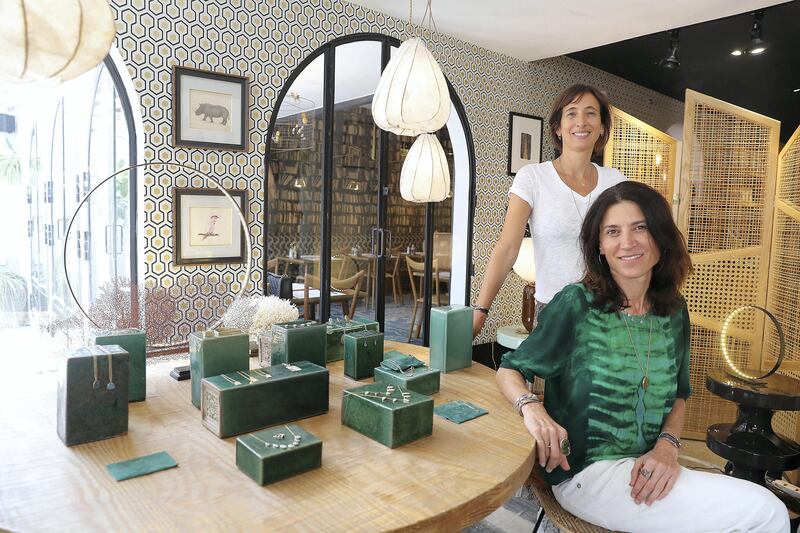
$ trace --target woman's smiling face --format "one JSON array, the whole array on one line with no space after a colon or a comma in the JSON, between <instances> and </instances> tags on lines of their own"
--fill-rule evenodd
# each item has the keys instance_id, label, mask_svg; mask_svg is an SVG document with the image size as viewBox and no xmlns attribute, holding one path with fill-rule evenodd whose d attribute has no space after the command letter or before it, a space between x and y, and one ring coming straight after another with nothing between
<instances>
[{"instance_id":1,"label":"woman's smiling face","mask_svg":"<svg viewBox=\"0 0 800 533\"><path fill-rule=\"evenodd\" d=\"M557 134L561 136L562 144L565 150L571 150L582 151L593 150L595 145L602 134L601 105L595 96L590 93L584 93L568 104L562 110L561 119Z\"/></svg>"},{"instance_id":2,"label":"woman's smiling face","mask_svg":"<svg viewBox=\"0 0 800 533\"><path fill-rule=\"evenodd\" d=\"M646 218L637 204L630 201L622 201L609 207L604 216L601 224L600 239L600 253L604 255L608 263L612 275L619 285L620 280L641 279L650 275L653 267L657 264L660 258L659 248L653 239L647 227Z\"/></svg>"}]
</instances>

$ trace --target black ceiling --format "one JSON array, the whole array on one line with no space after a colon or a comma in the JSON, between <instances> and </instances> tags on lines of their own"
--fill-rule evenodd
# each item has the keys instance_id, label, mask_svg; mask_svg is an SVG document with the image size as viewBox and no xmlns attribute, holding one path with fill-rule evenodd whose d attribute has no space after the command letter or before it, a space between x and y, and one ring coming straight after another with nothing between
<instances>
[{"instance_id":1,"label":"black ceiling","mask_svg":"<svg viewBox=\"0 0 800 533\"><path fill-rule=\"evenodd\" d=\"M689 88L781 121L781 143L786 142L800 122L800 91L792 92L800 87L800 1L794 1L765 9L763 19L763 38L770 45L763 54L734 57L729 53L736 48L745 49L750 41L750 30L753 24L753 13L747 13L681 28L679 53L680 67L674 71L659 66L658 62L669 54L669 32L661 32L569 54L572 58L679 100L684 101L685 89Z\"/></svg>"}]
</instances>

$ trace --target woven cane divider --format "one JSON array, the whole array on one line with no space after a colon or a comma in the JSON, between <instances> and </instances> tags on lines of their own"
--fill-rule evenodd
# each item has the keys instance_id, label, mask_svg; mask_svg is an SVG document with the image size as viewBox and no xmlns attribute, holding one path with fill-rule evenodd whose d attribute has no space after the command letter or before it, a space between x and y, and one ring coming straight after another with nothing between
<instances>
[{"instance_id":1,"label":"woven cane divider","mask_svg":"<svg viewBox=\"0 0 800 533\"><path fill-rule=\"evenodd\" d=\"M684 288L692 322L691 379L693 394L687 405L685 436L704 439L708 425L734 420L734 405L705 392L705 377L708 370L722 366L722 358L719 347L719 334L723 320L730 311L744 304L766 305L780 122L690 90L686 90L678 225L685 235L695 270ZM764 316L755 312L742 312L729 330L729 349L738 366L746 368L761 368Z\"/></svg>"},{"instance_id":2,"label":"woven cane divider","mask_svg":"<svg viewBox=\"0 0 800 533\"><path fill-rule=\"evenodd\" d=\"M786 144L778 157L778 171L769 281L767 294L768 308L780 322L785 336L786 350L780 372L800 379L800 128L798 128ZM783 412L775 414L773 425L775 430L795 440L800 440L800 430L797 413ZM767 327L764 340L765 367L773 365L779 353L778 337L773 327Z\"/></svg>"},{"instance_id":3,"label":"woven cane divider","mask_svg":"<svg viewBox=\"0 0 800 533\"><path fill-rule=\"evenodd\" d=\"M648 185L663 195L672 206L675 174L677 163L676 158L677 140L640 120L617 108L611 107L613 125L609 139L604 151L604 166L616 168L628 178Z\"/></svg>"}]
</instances>

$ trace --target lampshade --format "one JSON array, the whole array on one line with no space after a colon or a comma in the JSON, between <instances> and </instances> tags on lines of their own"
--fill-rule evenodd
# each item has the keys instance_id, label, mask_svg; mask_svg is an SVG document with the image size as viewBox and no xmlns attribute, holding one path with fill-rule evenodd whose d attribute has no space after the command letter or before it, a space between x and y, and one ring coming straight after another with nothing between
<instances>
[{"instance_id":1,"label":"lampshade","mask_svg":"<svg viewBox=\"0 0 800 533\"><path fill-rule=\"evenodd\" d=\"M534 259L533 240L530 236L526 238L523 238L517 259L512 268L522 279L530 283L534 283L536 277Z\"/></svg>"},{"instance_id":2,"label":"lampshade","mask_svg":"<svg viewBox=\"0 0 800 533\"><path fill-rule=\"evenodd\" d=\"M450 175L447 160L443 149L435 134L421 134L410 148L402 167L400 179L400 190L402 198L408 201L420 203L442 201L448 197L450 190Z\"/></svg>"},{"instance_id":3,"label":"lampshade","mask_svg":"<svg viewBox=\"0 0 800 533\"><path fill-rule=\"evenodd\" d=\"M446 80L437 62L419 38L412 38L402 43L398 51L392 58L384 70L373 97L372 112L375 123L379 128L399 135L414 136L439 130L446 124L450 114L451 103Z\"/></svg>"},{"instance_id":4,"label":"lampshade","mask_svg":"<svg viewBox=\"0 0 800 533\"><path fill-rule=\"evenodd\" d=\"M0 2L0 47L3 51L0 61L0 78L7 81L20 82L32 82L47 80L59 82L71 79L95 67L107 55L115 35L115 26L113 16L107 0L20 0Z\"/></svg>"}]
</instances>

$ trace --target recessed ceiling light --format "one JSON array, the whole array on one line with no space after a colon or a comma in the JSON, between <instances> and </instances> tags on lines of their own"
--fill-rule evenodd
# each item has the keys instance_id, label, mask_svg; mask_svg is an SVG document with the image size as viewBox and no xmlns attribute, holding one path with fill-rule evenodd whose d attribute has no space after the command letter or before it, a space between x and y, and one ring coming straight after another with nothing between
<instances>
[{"instance_id":1,"label":"recessed ceiling light","mask_svg":"<svg viewBox=\"0 0 800 533\"><path fill-rule=\"evenodd\" d=\"M793 93L800 93L800 88L797 88L793 90Z\"/></svg>"},{"instance_id":2,"label":"recessed ceiling light","mask_svg":"<svg viewBox=\"0 0 800 533\"><path fill-rule=\"evenodd\" d=\"M743 54L742 50L736 49L737 50L733 50L730 54L734 56L740 56Z\"/></svg>"},{"instance_id":3,"label":"recessed ceiling light","mask_svg":"<svg viewBox=\"0 0 800 533\"><path fill-rule=\"evenodd\" d=\"M757 55L763 53L766 49L766 48L762 46L758 46L749 50L749 54L753 55Z\"/></svg>"}]
</instances>

